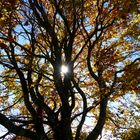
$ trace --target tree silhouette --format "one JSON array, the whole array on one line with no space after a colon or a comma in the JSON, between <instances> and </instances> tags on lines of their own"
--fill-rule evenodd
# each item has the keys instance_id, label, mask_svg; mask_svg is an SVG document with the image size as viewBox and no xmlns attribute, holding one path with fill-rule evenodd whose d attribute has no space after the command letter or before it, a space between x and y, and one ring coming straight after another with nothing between
<instances>
[{"instance_id":1,"label":"tree silhouette","mask_svg":"<svg viewBox=\"0 0 140 140\"><path fill-rule=\"evenodd\" d=\"M1 67L0 80L0 106L0 124L7 128L8 132L0 138L17 136L13 139L22 139L26 138L36 140L78 140L82 139L89 140L96 140L102 133L104 127L105 135L109 135L110 130L117 138L116 134L122 134L122 130L127 130L132 127L140 127L135 125L138 121L139 113L139 104L138 106L140 88L139 83L140 79L139 34L139 27L140 15L138 14L139 6L138 1L124 0L49 0L4 0L0 2L1 13L0 16L0 63ZM126 101L126 97L130 97L130 101ZM137 99L137 102L132 100Z\"/></svg>"}]
</instances>

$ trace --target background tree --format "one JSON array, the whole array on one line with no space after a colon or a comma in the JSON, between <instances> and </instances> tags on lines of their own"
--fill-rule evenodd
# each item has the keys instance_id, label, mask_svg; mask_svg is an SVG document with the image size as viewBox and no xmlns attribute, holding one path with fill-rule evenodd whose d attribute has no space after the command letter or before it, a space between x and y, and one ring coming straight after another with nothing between
<instances>
[{"instance_id":1,"label":"background tree","mask_svg":"<svg viewBox=\"0 0 140 140\"><path fill-rule=\"evenodd\" d=\"M47 140L51 139L60 140L78 140L82 139L91 140L95 140L102 136L105 138L113 136L117 138L122 136L125 131L134 128L139 128L139 95L140 87L139 83L140 79L140 59L139 55L140 51L139 44L139 23L140 19L139 10L139 5L138 1L124 0L37 0L7 0L0 2L1 11L0 18L0 66L1 64L0 85L1 91L0 96L1 104L0 117L0 124L7 128L8 132L0 138L8 137L12 137L11 134L25 137L29 139ZM108 135L110 131L114 135Z\"/></svg>"}]
</instances>

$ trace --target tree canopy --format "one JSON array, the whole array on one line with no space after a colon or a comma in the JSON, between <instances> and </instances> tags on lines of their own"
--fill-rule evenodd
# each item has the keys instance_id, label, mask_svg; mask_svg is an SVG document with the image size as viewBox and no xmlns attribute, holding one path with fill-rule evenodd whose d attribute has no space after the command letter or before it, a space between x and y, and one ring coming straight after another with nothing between
<instances>
[{"instance_id":1,"label":"tree canopy","mask_svg":"<svg viewBox=\"0 0 140 140\"><path fill-rule=\"evenodd\" d=\"M120 139L136 139L140 134L140 93L140 12L140 2L136 0L48 0L1 0L0 3L0 91L0 124L7 129L6 133L1 138L21 139L42 140L92 140L113 138Z\"/></svg>"}]
</instances>

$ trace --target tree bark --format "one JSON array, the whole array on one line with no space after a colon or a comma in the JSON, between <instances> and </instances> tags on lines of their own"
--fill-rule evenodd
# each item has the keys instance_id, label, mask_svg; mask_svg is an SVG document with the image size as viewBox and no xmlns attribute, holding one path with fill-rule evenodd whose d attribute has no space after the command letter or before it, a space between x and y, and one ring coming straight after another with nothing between
<instances>
[{"instance_id":1,"label":"tree bark","mask_svg":"<svg viewBox=\"0 0 140 140\"><path fill-rule=\"evenodd\" d=\"M95 127L88 136L86 140L96 140L101 133L104 125L105 124L106 116L106 110L108 98L103 98L100 104L100 112L98 121Z\"/></svg>"}]
</instances>

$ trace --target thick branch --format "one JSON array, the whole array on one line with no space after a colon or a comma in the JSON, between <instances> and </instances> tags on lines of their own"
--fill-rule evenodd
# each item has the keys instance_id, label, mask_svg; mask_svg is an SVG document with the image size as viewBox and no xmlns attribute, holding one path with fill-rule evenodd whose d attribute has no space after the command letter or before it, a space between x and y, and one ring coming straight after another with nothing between
<instances>
[{"instance_id":1,"label":"thick branch","mask_svg":"<svg viewBox=\"0 0 140 140\"><path fill-rule=\"evenodd\" d=\"M101 99L100 108L100 112L98 121L94 129L91 131L86 140L96 140L101 133L104 125L105 124L106 116L106 110L108 98L103 98L105 99Z\"/></svg>"},{"instance_id":2,"label":"thick branch","mask_svg":"<svg viewBox=\"0 0 140 140\"><path fill-rule=\"evenodd\" d=\"M11 121L4 115L0 113L0 124L2 125L10 131L10 132L20 136L24 136L29 138L34 139L38 138L38 135L37 135L33 132L20 127L15 125L15 124L11 122L13 121Z\"/></svg>"}]
</instances>

